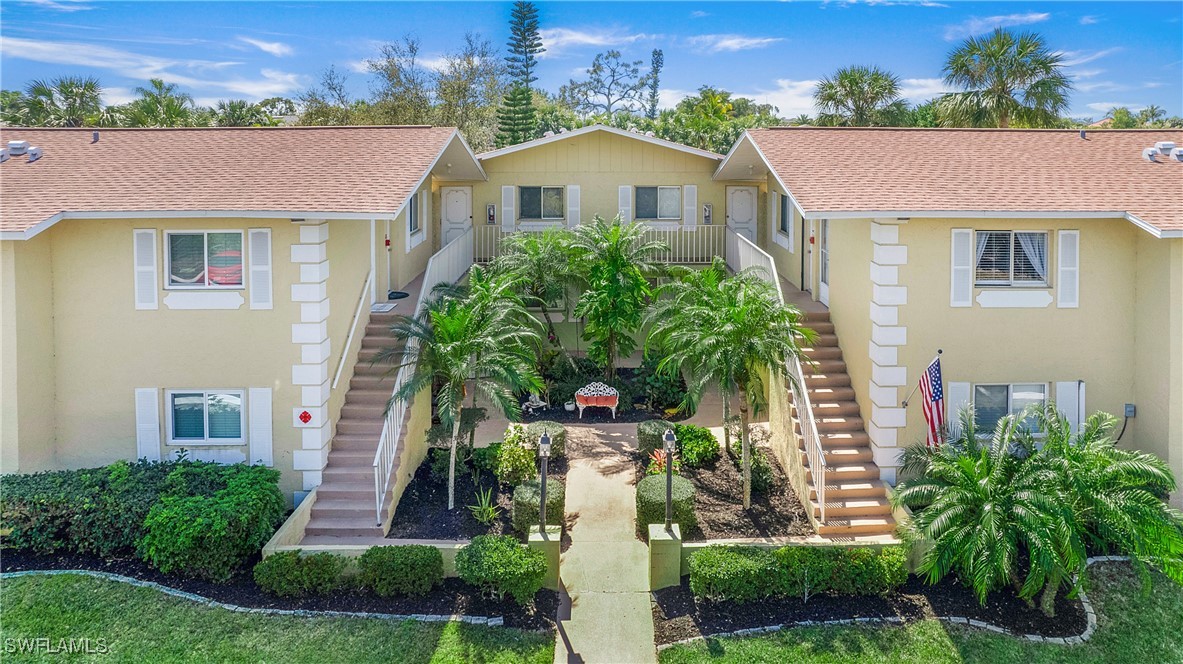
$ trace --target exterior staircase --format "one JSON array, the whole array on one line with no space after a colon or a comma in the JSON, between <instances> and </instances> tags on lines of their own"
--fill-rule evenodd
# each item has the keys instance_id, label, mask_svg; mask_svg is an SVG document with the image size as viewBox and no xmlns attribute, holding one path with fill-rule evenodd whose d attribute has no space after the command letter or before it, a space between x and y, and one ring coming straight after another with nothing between
<instances>
[{"instance_id":1,"label":"exterior staircase","mask_svg":"<svg viewBox=\"0 0 1183 664\"><path fill-rule=\"evenodd\" d=\"M394 311L387 313L371 313L361 344L358 360L343 404L317 494L305 532L304 543L336 543L341 538L380 538L385 536L384 529L376 523L373 464L384 422L386 405L392 394L394 380L389 364L370 364L380 350L398 345L388 330L396 315ZM388 522L390 502L389 494L383 504L383 523Z\"/></svg>"},{"instance_id":2,"label":"exterior staircase","mask_svg":"<svg viewBox=\"0 0 1183 664\"><path fill-rule=\"evenodd\" d=\"M854 541L894 541L895 520L887 498L886 487L880 477L880 469L874 461L870 443L834 327L828 310L816 305L804 311L807 326L819 333L814 347L804 349L806 357L813 365L802 362L806 388L812 405L826 463L826 522L819 525L819 535L827 539ZM821 509L809 474L809 507L816 518L820 518ZM800 437L800 425L795 408L792 412L794 429ZM808 468L808 460L802 448L803 463Z\"/></svg>"}]
</instances>

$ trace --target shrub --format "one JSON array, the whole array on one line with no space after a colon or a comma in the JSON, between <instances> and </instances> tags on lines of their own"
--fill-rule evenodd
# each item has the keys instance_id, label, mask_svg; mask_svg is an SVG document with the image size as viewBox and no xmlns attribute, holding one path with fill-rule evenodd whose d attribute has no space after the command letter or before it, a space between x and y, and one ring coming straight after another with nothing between
<instances>
[{"instance_id":1,"label":"shrub","mask_svg":"<svg viewBox=\"0 0 1183 664\"><path fill-rule=\"evenodd\" d=\"M663 449L663 437L665 430L673 427L672 424L663 420L649 420L638 423L637 428L637 434L638 448L642 455L648 457L653 450L658 449Z\"/></svg>"},{"instance_id":2,"label":"shrub","mask_svg":"<svg viewBox=\"0 0 1183 664\"><path fill-rule=\"evenodd\" d=\"M646 468L646 475L661 475L666 473L666 454L664 450L658 449L650 453L648 464ZM677 455L673 455L672 460L672 469L675 474L679 474L681 469L681 464Z\"/></svg>"},{"instance_id":3,"label":"shrub","mask_svg":"<svg viewBox=\"0 0 1183 664\"><path fill-rule=\"evenodd\" d=\"M463 581L479 588L486 593L501 599L508 595L520 604L526 605L541 588L547 571L546 557L542 552L524 547L512 536L481 535L473 538L470 544L464 547L457 553L456 562L457 573Z\"/></svg>"},{"instance_id":4,"label":"shrub","mask_svg":"<svg viewBox=\"0 0 1183 664\"><path fill-rule=\"evenodd\" d=\"M375 546L366 551L358 560L359 575L357 580L358 584L380 596L424 596L442 582L444 577L442 553L436 547L423 545L405 545L401 546Z\"/></svg>"},{"instance_id":5,"label":"shrub","mask_svg":"<svg viewBox=\"0 0 1183 664\"><path fill-rule=\"evenodd\" d=\"M677 448L682 461L688 468L698 468L716 460L720 454L720 448L718 440L708 428L692 425L675 424L674 429L677 439Z\"/></svg>"},{"instance_id":6,"label":"shrub","mask_svg":"<svg viewBox=\"0 0 1183 664\"><path fill-rule=\"evenodd\" d=\"M450 456L450 449L432 448L428 451L429 470L431 481L442 484L447 482L449 476Z\"/></svg>"},{"instance_id":7,"label":"shrub","mask_svg":"<svg viewBox=\"0 0 1183 664\"><path fill-rule=\"evenodd\" d=\"M773 488L774 480L772 469L764 450L749 442L749 450L751 458L751 481L753 493L762 494L766 493ZM733 444L731 450L732 459L742 475L742 451L737 439L733 439Z\"/></svg>"},{"instance_id":8,"label":"shrub","mask_svg":"<svg viewBox=\"0 0 1183 664\"><path fill-rule=\"evenodd\" d=\"M526 442L525 433L525 427L519 424L511 424L506 433L506 438L500 447L496 475L499 482L511 486L516 486L538 474L535 462L536 451Z\"/></svg>"},{"instance_id":9,"label":"shrub","mask_svg":"<svg viewBox=\"0 0 1183 664\"><path fill-rule=\"evenodd\" d=\"M754 547L712 545L690 555L690 589L696 597L712 601L723 601L746 602L767 597L776 593L777 559L770 551Z\"/></svg>"},{"instance_id":10,"label":"shrub","mask_svg":"<svg viewBox=\"0 0 1183 664\"><path fill-rule=\"evenodd\" d=\"M278 488L279 471L261 466L225 466L226 487L209 496L165 496L152 507L145 521L145 534L137 546L143 560L166 573L176 573L218 581L225 580L269 539L284 516L285 501Z\"/></svg>"},{"instance_id":11,"label":"shrub","mask_svg":"<svg viewBox=\"0 0 1183 664\"><path fill-rule=\"evenodd\" d=\"M892 546L876 549L869 547L853 547L849 548L788 546L775 551L781 592L806 599L819 592L828 592L841 595L875 595L884 594L901 586L907 581L906 552L902 546Z\"/></svg>"},{"instance_id":12,"label":"shrub","mask_svg":"<svg viewBox=\"0 0 1183 664\"><path fill-rule=\"evenodd\" d=\"M530 527L539 523L540 490L540 482L535 478L517 486L513 492L512 505L512 522L516 531L523 534L529 533ZM559 480L547 478L547 525L563 525L565 516L565 487Z\"/></svg>"},{"instance_id":13,"label":"shrub","mask_svg":"<svg viewBox=\"0 0 1183 664\"><path fill-rule=\"evenodd\" d=\"M666 479L664 475L653 475L644 478L637 484L636 497L636 505L638 529L643 533L647 533L649 524L665 522ZM688 480L679 476L674 476L672 486L673 520L680 525L683 533L688 533L697 526L694 506L695 490L693 484Z\"/></svg>"},{"instance_id":14,"label":"shrub","mask_svg":"<svg viewBox=\"0 0 1183 664\"><path fill-rule=\"evenodd\" d=\"M646 357L637 373L637 383L645 398L647 405L653 410L660 412L680 406L686 395L685 384L680 374L676 372L657 372L657 358Z\"/></svg>"},{"instance_id":15,"label":"shrub","mask_svg":"<svg viewBox=\"0 0 1183 664\"><path fill-rule=\"evenodd\" d=\"M341 575L348 562L344 556L324 552L302 557L299 551L284 551L272 555L258 563L254 568L253 575L256 584L265 591L281 597L295 597L313 594L326 595L341 585Z\"/></svg>"},{"instance_id":16,"label":"shrub","mask_svg":"<svg viewBox=\"0 0 1183 664\"><path fill-rule=\"evenodd\" d=\"M499 460L499 455L502 443L498 442L494 442L485 447L479 447L472 450L472 462L474 469L480 472L487 472L495 475L496 473Z\"/></svg>"},{"instance_id":17,"label":"shrub","mask_svg":"<svg viewBox=\"0 0 1183 664\"><path fill-rule=\"evenodd\" d=\"M544 420L530 423L526 426L525 436L532 446L536 446L539 439L544 432L550 435L551 441L551 457L565 457L566 427L557 422Z\"/></svg>"}]
</instances>

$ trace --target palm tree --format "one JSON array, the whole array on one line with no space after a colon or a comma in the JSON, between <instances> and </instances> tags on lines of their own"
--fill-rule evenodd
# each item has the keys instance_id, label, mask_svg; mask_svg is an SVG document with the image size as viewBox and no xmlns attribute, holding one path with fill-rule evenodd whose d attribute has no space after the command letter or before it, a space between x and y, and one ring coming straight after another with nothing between
<instances>
[{"instance_id":1,"label":"palm tree","mask_svg":"<svg viewBox=\"0 0 1183 664\"><path fill-rule=\"evenodd\" d=\"M962 411L959 438L932 447L914 446L904 452L903 473L917 477L900 483L892 499L894 505L923 506L906 526L911 534L933 543L922 559L919 570L932 584L954 571L984 605L989 592L1011 584L1027 602L1045 589L1045 611L1058 588L1084 566L1086 553L1072 529L1072 509L1060 500L1059 479L1047 465L1030 461L1035 449L1033 439L1020 431L1021 423L1014 415L1001 418L989 439L979 439L972 409Z\"/></svg>"},{"instance_id":2,"label":"palm tree","mask_svg":"<svg viewBox=\"0 0 1183 664\"><path fill-rule=\"evenodd\" d=\"M813 342L816 334L801 325L802 313L794 307L782 303L775 287L752 269L716 282L697 299L686 297L685 306L668 309L665 323L659 323L657 337L668 354L665 364L690 371L687 401L695 404L711 381L717 381L729 399L733 392L739 396L741 432L741 462L743 470L743 505L746 510L751 504L751 468L749 427L750 411L764 407L765 386L762 375L767 371L770 380L792 381L787 364L791 358L801 356L803 342Z\"/></svg>"},{"instance_id":3,"label":"palm tree","mask_svg":"<svg viewBox=\"0 0 1183 664\"><path fill-rule=\"evenodd\" d=\"M524 232L507 235L502 241L502 254L494 261L494 270L515 275L519 278L528 304L539 307L545 323L549 342L562 349L550 312L551 304L566 296L571 279L571 232L560 228L549 228L541 233Z\"/></svg>"},{"instance_id":4,"label":"palm tree","mask_svg":"<svg viewBox=\"0 0 1183 664\"><path fill-rule=\"evenodd\" d=\"M34 80L27 86L24 97L21 102L23 123L32 126L59 127L81 127L92 123L102 110L101 96L102 88L97 78L89 77L71 77L67 76L49 80Z\"/></svg>"},{"instance_id":5,"label":"palm tree","mask_svg":"<svg viewBox=\"0 0 1183 664\"><path fill-rule=\"evenodd\" d=\"M150 79L148 87L136 87L136 93L140 96L126 106L125 119L128 126L141 127L175 127L192 125L195 109L192 97L188 94L179 92L179 87L175 84L167 84L161 79Z\"/></svg>"},{"instance_id":6,"label":"palm tree","mask_svg":"<svg viewBox=\"0 0 1183 664\"><path fill-rule=\"evenodd\" d=\"M1156 105L1150 105L1138 112L1137 118L1141 126L1152 126L1166 117L1166 112L1160 107Z\"/></svg>"},{"instance_id":7,"label":"palm tree","mask_svg":"<svg viewBox=\"0 0 1183 664\"><path fill-rule=\"evenodd\" d=\"M605 377L609 382L615 377L617 358L630 355L637 345L633 334L639 329L652 291L646 277L658 275L664 267L655 260L655 255L669 248L664 242L646 240L644 227L634 222L623 224L618 214L610 223L597 214L591 223L580 225L573 233L572 244L575 269L579 278L586 286L575 309L575 314L587 320L585 338L590 342L589 354L605 366Z\"/></svg>"},{"instance_id":8,"label":"palm tree","mask_svg":"<svg viewBox=\"0 0 1183 664\"><path fill-rule=\"evenodd\" d=\"M831 76L824 77L817 85L813 94L821 124L844 126L876 126L889 125L905 111L906 107L900 94L900 79L893 74L873 66L850 66L838 70Z\"/></svg>"},{"instance_id":9,"label":"palm tree","mask_svg":"<svg viewBox=\"0 0 1183 664\"><path fill-rule=\"evenodd\" d=\"M540 382L533 366L533 356L528 334L516 326L501 324L510 320L496 312L499 307L446 296L435 299L432 306L415 316L400 316L391 326L392 335L404 343L402 347L381 349L374 362L397 362L392 370L407 366L413 367L410 378L396 390L388 405L388 410L398 400L408 402L421 392L437 386L436 403L442 424L451 428L448 492L448 509L454 509L455 467L463 403L467 381L472 380L476 396L478 392L509 419L517 420L521 413L515 392L539 388Z\"/></svg>"},{"instance_id":10,"label":"palm tree","mask_svg":"<svg viewBox=\"0 0 1183 664\"><path fill-rule=\"evenodd\" d=\"M1034 33L1017 33L997 27L990 35L969 38L949 54L944 69L946 83L962 88L962 92L950 93L940 99L939 108L942 121L946 126L997 127L1005 128L1018 121L1026 126L1042 127L1051 126L1068 107L1068 95L1072 88L1071 80L1063 73L1063 55L1049 49L1042 37Z\"/></svg>"},{"instance_id":11,"label":"palm tree","mask_svg":"<svg viewBox=\"0 0 1183 664\"><path fill-rule=\"evenodd\" d=\"M273 119L258 105L242 100L218 101L213 111L213 125L220 127L246 127L273 126Z\"/></svg>"}]
</instances>

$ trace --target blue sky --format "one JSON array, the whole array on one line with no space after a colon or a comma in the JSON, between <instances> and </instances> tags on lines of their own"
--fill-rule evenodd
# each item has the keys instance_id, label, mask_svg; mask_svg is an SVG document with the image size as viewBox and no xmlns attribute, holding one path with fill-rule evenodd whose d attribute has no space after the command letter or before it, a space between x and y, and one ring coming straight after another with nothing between
<instances>
[{"instance_id":1,"label":"blue sky","mask_svg":"<svg viewBox=\"0 0 1183 664\"><path fill-rule=\"evenodd\" d=\"M813 112L810 94L817 79L846 64L875 64L897 73L910 100L920 102L944 91L940 70L947 52L963 39L1000 25L1039 31L1053 48L1063 52L1076 86L1071 105L1072 115L1101 118L1111 106L1162 106L1170 115L1183 115L1183 2L959 2L955 0L868 0L820 2L538 2L546 51L541 62L539 86L553 91L588 65L596 52L614 48L647 64L651 48L664 49L663 104L668 105L706 83L777 105L783 117ZM479 32L500 48L506 40L510 3L462 2L410 3L360 2L109 2L85 0L4 0L0 13L0 86L21 89L30 79L70 74L99 76L110 104L124 101L151 76L177 83L203 105L229 98L294 97L331 64L349 73L349 85L358 96L366 94L371 82L363 64L383 43L411 33L419 37L427 65L460 44L466 31Z\"/></svg>"}]
</instances>

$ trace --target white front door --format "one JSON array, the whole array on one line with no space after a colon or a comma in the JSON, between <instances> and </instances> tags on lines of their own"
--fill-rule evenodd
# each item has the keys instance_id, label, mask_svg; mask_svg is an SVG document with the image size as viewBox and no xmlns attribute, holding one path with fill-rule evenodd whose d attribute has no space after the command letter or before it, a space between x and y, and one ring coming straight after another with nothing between
<instances>
[{"instance_id":1,"label":"white front door","mask_svg":"<svg viewBox=\"0 0 1183 664\"><path fill-rule=\"evenodd\" d=\"M441 219L441 247L445 246L458 237L471 227L472 221L472 196L471 187L441 187L442 210Z\"/></svg>"},{"instance_id":2,"label":"white front door","mask_svg":"<svg viewBox=\"0 0 1183 664\"><path fill-rule=\"evenodd\" d=\"M735 187L727 187L727 225L736 232L754 243L756 242L757 215L757 201L758 191L756 187L748 186L737 186Z\"/></svg>"},{"instance_id":3,"label":"white front door","mask_svg":"<svg viewBox=\"0 0 1183 664\"><path fill-rule=\"evenodd\" d=\"M819 247L819 261L818 298L821 303L828 306L829 302L828 287L828 220L819 220L819 235L818 239Z\"/></svg>"}]
</instances>

